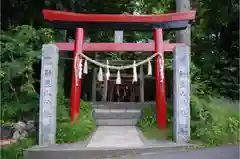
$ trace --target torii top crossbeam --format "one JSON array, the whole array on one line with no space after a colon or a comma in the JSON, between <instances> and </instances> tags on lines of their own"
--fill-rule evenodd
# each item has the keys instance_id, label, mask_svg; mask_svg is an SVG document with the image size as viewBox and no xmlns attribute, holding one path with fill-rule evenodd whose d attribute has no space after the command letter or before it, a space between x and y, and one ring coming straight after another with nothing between
<instances>
[{"instance_id":1,"label":"torii top crossbeam","mask_svg":"<svg viewBox=\"0 0 240 159\"><path fill-rule=\"evenodd\" d=\"M101 29L108 28L106 29L125 30L151 30L155 28L170 29L182 29L186 28L189 23L196 18L195 17L196 11L182 12L172 13L157 15L136 15L114 14L83 14L68 12L49 10L43 10L44 19L49 22L51 27L59 29L74 29L78 27L81 28L90 28Z\"/></svg>"}]
</instances>

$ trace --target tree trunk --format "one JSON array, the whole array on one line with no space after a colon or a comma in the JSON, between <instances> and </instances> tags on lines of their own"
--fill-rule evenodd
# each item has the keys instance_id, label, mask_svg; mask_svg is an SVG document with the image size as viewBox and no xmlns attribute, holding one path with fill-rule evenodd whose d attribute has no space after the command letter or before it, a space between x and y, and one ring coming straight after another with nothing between
<instances>
[{"instance_id":1,"label":"tree trunk","mask_svg":"<svg viewBox=\"0 0 240 159\"><path fill-rule=\"evenodd\" d=\"M176 36L176 42L179 42L184 43L190 47L191 45L191 28L190 23L187 28L185 30L177 31ZM191 0L175 0L176 4L176 11L178 12L189 11L191 10L190 1Z\"/></svg>"}]
</instances>

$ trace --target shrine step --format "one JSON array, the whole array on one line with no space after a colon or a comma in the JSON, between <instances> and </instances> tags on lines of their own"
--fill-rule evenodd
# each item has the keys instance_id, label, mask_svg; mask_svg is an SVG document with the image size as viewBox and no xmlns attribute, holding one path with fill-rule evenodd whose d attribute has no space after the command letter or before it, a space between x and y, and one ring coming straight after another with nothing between
<instances>
[{"instance_id":1,"label":"shrine step","mask_svg":"<svg viewBox=\"0 0 240 159\"><path fill-rule=\"evenodd\" d=\"M97 119L96 122L98 126L135 126L137 123L138 119Z\"/></svg>"},{"instance_id":2,"label":"shrine step","mask_svg":"<svg viewBox=\"0 0 240 159\"><path fill-rule=\"evenodd\" d=\"M137 119L139 118L141 114L141 110L139 109L94 109L93 115L95 119Z\"/></svg>"},{"instance_id":3,"label":"shrine step","mask_svg":"<svg viewBox=\"0 0 240 159\"><path fill-rule=\"evenodd\" d=\"M92 104L93 108L109 109L140 109L145 107L149 107L147 106L152 105L156 103L154 102L141 102L143 103L139 102L93 102Z\"/></svg>"},{"instance_id":4,"label":"shrine step","mask_svg":"<svg viewBox=\"0 0 240 159\"><path fill-rule=\"evenodd\" d=\"M136 125L137 122L141 115L141 110L139 109L103 109L97 108L93 110L93 116L95 119L97 123L97 125L104 126L125 126Z\"/></svg>"}]
</instances>

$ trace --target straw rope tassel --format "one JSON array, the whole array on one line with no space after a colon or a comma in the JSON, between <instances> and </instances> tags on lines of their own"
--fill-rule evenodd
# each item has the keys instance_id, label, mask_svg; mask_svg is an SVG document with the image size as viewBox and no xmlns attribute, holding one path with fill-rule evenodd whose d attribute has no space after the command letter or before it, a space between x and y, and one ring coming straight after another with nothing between
<instances>
[{"instance_id":1,"label":"straw rope tassel","mask_svg":"<svg viewBox=\"0 0 240 159\"><path fill-rule=\"evenodd\" d=\"M117 71L117 75L116 84L121 84L121 80L120 71L120 70Z\"/></svg>"},{"instance_id":2,"label":"straw rope tassel","mask_svg":"<svg viewBox=\"0 0 240 159\"><path fill-rule=\"evenodd\" d=\"M85 58L84 63L83 72L84 74L88 74L88 63L86 59Z\"/></svg>"},{"instance_id":3,"label":"straw rope tassel","mask_svg":"<svg viewBox=\"0 0 240 159\"><path fill-rule=\"evenodd\" d=\"M150 60L148 62L148 71L147 75L152 75L152 66Z\"/></svg>"},{"instance_id":4,"label":"straw rope tassel","mask_svg":"<svg viewBox=\"0 0 240 159\"><path fill-rule=\"evenodd\" d=\"M98 81L103 81L103 72L101 67L99 68L98 77Z\"/></svg>"},{"instance_id":5,"label":"straw rope tassel","mask_svg":"<svg viewBox=\"0 0 240 159\"><path fill-rule=\"evenodd\" d=\"M78 73L79 77L77 78L81 79L82 77L82 59L79 59L78 68L79 68L79 72Z\"/></svg>"},{"instance_id":6,"label":"straw rope tassel","mask_svg":"<svg viewBox=\"0 0 240 159\"><path fill-rule=\"evenodd\" d=\"M81 79L82 79L82 59L79 59L78 66L78 78ZM76 85L78 85L78 81L76 81Z\"/></svg>"},{"instance_id":7,"label":"straw rope tassel","mask_svg":"<svg viewBox=\"0 0 240 159\"><path fill-rule=\"evenodd\" d=\"M137 74L136 61L134 59L133 68L133 82L137 82L138 78L137 80Z\"/></svg>"},{"instance_id":8,"label":"straw rope tassel","mask_svg":"<svg viewBox=\"0 0 240 159\"><path fill-rule=\"evenodd\" d=\"M108 65L109 67L109 61L107 60L106 64L107 62L107 69L106 76L106 80L109 80L110 75L110 71Z\"/></svg>"}]
</instances>

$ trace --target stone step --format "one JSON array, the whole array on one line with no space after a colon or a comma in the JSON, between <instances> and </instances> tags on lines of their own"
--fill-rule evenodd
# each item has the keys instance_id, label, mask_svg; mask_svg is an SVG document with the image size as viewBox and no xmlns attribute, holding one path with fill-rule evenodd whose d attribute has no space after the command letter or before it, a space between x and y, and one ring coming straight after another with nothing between
<instances>
[{"instance_id":1,"label":"stone step","mask_svg":"<svg viewBox=\"0 0 240 159\"><path fill-rule=\"evenodd\" d=\"M98 120L99 119L136 119L140 118L141 114L141 110L139 109L94 109L93 112L93 117Z\"/></svg>"},{"instance_id":2,"label":"stone step","mask_svg":"<svg viewBox=\"0 0 240 159\"><path fill-rule=\"evenodd\" d=\"M96 122L98 126L133 126L137 124L138 118L136 119L97 119Z\"/></svg>"},{"instance_id":3,"label":"stone step","mask_svg":"<svg viewBox=\"0 0 240 159\"><path fill-rule=\"evenodd\" d=\"M138 102L93 102L92 104L93 108L99 108L114 109L140 109L146 107L148 107L150 105L155 104L155 102L142 102L144 103Z\"/></svg>"}]
</instances>

